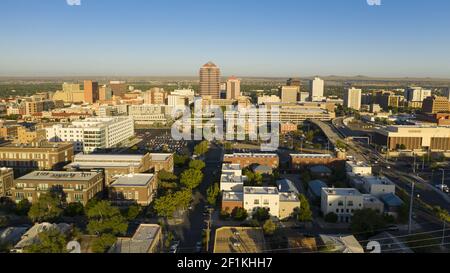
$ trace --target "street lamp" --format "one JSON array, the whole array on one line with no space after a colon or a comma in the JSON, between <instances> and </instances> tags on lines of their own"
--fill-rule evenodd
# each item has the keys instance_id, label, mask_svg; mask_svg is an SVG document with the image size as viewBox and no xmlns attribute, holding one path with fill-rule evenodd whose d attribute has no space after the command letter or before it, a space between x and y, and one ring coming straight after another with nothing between
<instances>
[{"instance_id":1,"label":"street lamp","mask_svg":"<svg viewBox=\"0 0 450 273\"><path fill-rule=\"evenodd\" d=\"M409 217L408 234L411 234L412 232L412 220L413 208L414 194L414 190L415 184L414 180L412 180L411 197L410 204Z\"/></svg>"}]
</instances>

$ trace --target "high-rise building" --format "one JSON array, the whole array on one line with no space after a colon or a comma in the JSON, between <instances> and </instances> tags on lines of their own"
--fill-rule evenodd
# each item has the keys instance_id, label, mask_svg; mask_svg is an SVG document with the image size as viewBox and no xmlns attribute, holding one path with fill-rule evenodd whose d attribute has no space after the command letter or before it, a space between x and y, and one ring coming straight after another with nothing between
<instances>
[{"instance_id":1,"label":"high-rise building","mask_svg":"<svg viewBox=\"0 0 450 273\"><path fill-rule=\"evenodd\" d=\"M121 97L128 92L128 86L125 81L112 81L111 80L110 85L112 91L112 95L117 97Z\"/></svg>"},{"instance_id":2,"label":"high-rise building","mask_svg":"<svg viewBox=\"0 0 450 273\"><path fill-rule=\"evenodd\" d=\"M72 142L74 147L74 151L81 152L90 153L98 149L108 148L112 148L134 136L134 122L132 118L124 117L100 118L89 118L84 120L72 122L70 125L63 125L61 124L46 128L46 137L49 141L56 142Z\"/></svg>"},{"instance_id":3,"label":"high-rise building","mask_svg":"<svg viewBox=\"0 0 450 273\"><path fill-rule=\"evenodd\" d=\"M104 101L111 100L112 98L112 90L109 86L105 85L103 85L99 90L99 99L100 101Z\"/></svg>"},{"instance_id":4,"label":"high-rise building","mask_svg":"<svg viewBox=\"0 0 450 273\"><path fill-rule=\"evenodd\" d=\"M450 101L450 86L448 89L447 87L444 91L444 97Z\"/></svg>"},{"instance_id":5,"label":"high-rise building","mask_svg":"<svg viewBox=\"0 0 450 273\"><path fill-rule=\"evenodd\" d=\"M167 95L163 88L153 88L148 91L144 93L144 102L145 104L164 105L166 104Z\"/></svg>"},{"instance_id":6,"label":"high-rise building","mask_svg":"<svg viewBox=\"0 0 450 273\"><path fill-rule=\"evenodd\" d=\"M410 87L405 90L405 99L409 102L421 102L428 97L431 97L432 93L431 90L427 90L421 87Z\"/></svg>"},{"instance_id":7,"label":"high-rise building","mask_svg":"<svg viewBox=\"0 0 450 273\"><path fill-rule=\"evenodd\" d=\"M85 99L84 99L86 103L92 103L90 104L97 102L99 98L99 87L98 82L94 82L90 80L85 80L84 83L84 91Z\"/></svg>"},{"instance_id":8,"label":"high-rise building","mask_svg":"<svg viewBox=\"0 0 450 273\"><path fill-rule=\"evenodd\" d=\"M322 101L324 98L324 81L318 77L315 78L315 79L311 81L310 99L313 101Z\"/></svg>"},{"instance_id":9,"label":"high-rise building","mask_svg":"<svg viewBox=\"0 0 450 273\"><path fill-rule=\"evenodd\" d=\"M200 89L199 94L203 97L207 96L213 99L220 99L220 68L213 63L209 62L203 66L200 70Z\"/></svg>"},{"instance_id":10,"label":"high-rise building","mask_svg":"<svg viewBox=\"0 0 450 273\"><path fill-rule=\"evenodd\" d=\"M284 103L297 103L298 99L298 95L300 90L300 87L298 86L283 86L281 89L281 102Z\"/></svg>"},{"instance_id":11,"label":"high-rise building","mask_svg":"<svg viewBox=\"0 0 450 273\"><path fill-rule=\"evenodd\" d=\"M241 88L240 90L241 81L237 78L233 76L227 80L227 99L238 99L241 95Z\"/></svg>"},{"instance_id":12,"label":"high-rise building","mask_svg":"<svg viewBox=\"0 0 450 273\"><path fill-rule=\"evenodd\" d=\"M425 113L433 114L442 113L449 113L450 111L450 103L447 98L443 97L433 96L426 98L423 102L422 111Z\"/></svg>"},{"instance_id":13,"label":"high-rise building","mask_svg":"<svg viewBox=\"0 0 450 273\"><path fill-rule=\"evenodd\" d=\"M344 106L345 106L352 109L357 110L359 111L361 108L362 89L351 88L346 91L344 98Z\"/></svg>"}]
</instances>

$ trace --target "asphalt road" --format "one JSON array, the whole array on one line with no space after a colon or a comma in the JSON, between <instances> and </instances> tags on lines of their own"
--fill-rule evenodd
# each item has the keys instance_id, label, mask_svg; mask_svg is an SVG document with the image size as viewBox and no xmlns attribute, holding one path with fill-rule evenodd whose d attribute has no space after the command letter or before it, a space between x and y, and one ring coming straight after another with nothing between
<instances>
[{"instance_id":1,"label":"asphalt road","mask_svg":"<svg viewBox=\"0 0 450 273\"><path fill-rule=\"evenodd\" d=\"M196 252L196 243L202 241L202 233L206 226L206 222L207 218L204 214L206 204L206 190L215 182L214 180L220 172L222 163L223 153L222 147L211 144L210 150L205 157L206 168L204 170L204 180L200 187L193 192L193 210L188 212L186 221L182 225L170 227L175 234L176 238L180 240L181 242L179 249L179 253L192 253Z\"/></svg>"}]
</instances>

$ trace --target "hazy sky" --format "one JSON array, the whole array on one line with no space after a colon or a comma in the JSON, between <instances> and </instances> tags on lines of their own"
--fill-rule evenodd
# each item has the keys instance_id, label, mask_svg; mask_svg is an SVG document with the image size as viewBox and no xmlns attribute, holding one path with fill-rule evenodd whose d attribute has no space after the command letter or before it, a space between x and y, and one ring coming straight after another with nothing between
<instances>
[{"instance_id":1,"label":"hazy sky","mask_svg":"<svg viewBox=\"0 0 450 273\"><path fill-rule=\"evenodd\" d=\"M224 75L257 76L364 75L371 76L425 76L450 78L450 0L382 0L382 6L369 6L366 0L81 0L81 6L69 6L65 0L0 0L0 76L21 75L135 75L141 76L184 75L197 75L200 66L210 60L220 66Z\"/></svg>"}]
</instances>

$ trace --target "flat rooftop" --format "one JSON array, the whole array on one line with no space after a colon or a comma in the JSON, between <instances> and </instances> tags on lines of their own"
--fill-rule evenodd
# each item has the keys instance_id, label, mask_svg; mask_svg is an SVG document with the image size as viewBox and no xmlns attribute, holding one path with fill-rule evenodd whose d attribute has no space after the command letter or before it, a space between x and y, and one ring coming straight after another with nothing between
<instances>
[{"instance_id":1,"label":"flat rooftop","mask_svg":"<svg viewBox=\"0 0 450 273\"><path fill-rule=\"evenodd\" d=\"M280 202L300 202L300 201L297 194L292 193L288 193L284 192L279 194L280 200Z\"/></svg>"},{"instance_id":2,"label":"flat rooftop","mask_svg":"<svg viewBox=\"0 0 450 273\"><path fill-rule=\"evenodd\" d=\"M141 161L144 157L146 155L136 155L106 154L80 154L82 153L75 155L74 160L74 162L89 162L93 161L112 162L135 161Z\"/></svg>"},{"instance_id":3,"label":"flat rooftop","mask_svg":"<svg viewBox=\"0 0 450 273\"><path fill-rule=\"evenodd\" d=\"M15 149L19 148L34 149L51 149L60 148L69 146L73 146L73 143L63 142L40 142L42 143L28 144L20 144L6 143L0 144L0 149Z\"/></svg>"},{"instance_id":4,"label":"flat rooftop","mask_svg":"<svg viewBox=\"0 0 450 273\"><path fill-rule=\"evenodd\" d=\"M237 171L241 170L241 168L240 164L228 164L226 163L222 165L222 171Z\"/></svg>"},{"instance_id":5,"label":"flat rooftop","mask_svg":"<svg viewBox=\"0 0 450 273\"><path fill-rule=\"evenodd\" d=\"M367 162L359 161L357 162L353 161L349 161L345 163L351 167L370 167L372 166L366 163Z\"/></svg>"},{"instance_id":6,"label":"flat rooftop","mask_svg":"<svg viewBox=\"0 0 450 273\"><path fill-rule=\"evenodd\" d=\"M238 176L226 174L222 174L221 177L221 183L243 183L246 177L244 176Z\"/></svg>"},{"instance_id":7,"label":"flat rooftop","mask_svg":"<svg viewBox=\"0 0 450 273\"><path fill-rule=\"evenodd\" d=\"M368 177L364 177L362 178L364 182L368 183L372 185L395 185L392 181L385 177L381 177L369 176Z\"/></svg>"},{"instance_id":8,"label":"flat rooftop","mask_svg":"<svg viewBox=\"0 0 450 273\"><path fill-rule=\"evenodd\" d=\"M141 224L138 229L135 233L132 238L118 238L116 243L113 246L109 252L112 253L147 253L152 245L154 240L156 239L161 228L159 225L147 224Z\"/></svg>"},{"instance_id":9,"label":"flat rooftop","mask_svg":"<svg viewBox=\"0 0 450 273\"><path fill-rule=\"evenodd\" d=\"M216 230L215 242L214 247L214 253L260 253L264 252L266 248L265 243L264 233L262 228L236 227L224 227Z\"/></svg>"},{"instance_id":10,"label":"flat rooftop","mask_svg":"<svg viewBox=\"0 0 450 273\"><path fill-rule=\"evenodd\" d=\"M37 180L58 181L62 182L67 181L88 181L97 176L102 174L95 172L67 172L47 171L37 171L30 173L15 180Z\"/></svg>"},{"instance_id":11,"label":"flat rooftop","mask_svg":"<svg viewBox=\"0 0 450 273\"><path fill-rule=\"evenodd\" d=\"M257 153L236 153L232 154L225 154L224 157L226 158L243 157L258 157L263 158L278 157L278 155L277 154L273 154Z\"/></svg>"},{"instance_id":12,"label":"flat rooftop","mask_svg":"<svg viewBox=\"0 0 450 273\"><path fill-rule=\"evenodd\" d=\"M335 157L330 154L292 154L289 156L293 157L298 158L333 158Z\"/></svg>"},{"instance_id":13,"label":"flat rooftop","mask_svg":"<svg viewBox=\"0 0 450 273\"><path fill-rule=\"evenodd\" d=\"M351 188L323 188L322 190L326 192L328 195L345 196L362 196L362 195L357 189Z\"/></svg>"},{"instance_id":14,"label":"flat rooftop","mask_svg":"<svg viewBox=\"0 0 450 273\"><path fill-rule=\"evenodd\" d=\"M223 201L243 201L243 193L241 192L223 192L222 202Z\"/></svg>"},{"instance_id":15,"label":"flat rooftop","mask_svg":"<svg viewBox=\"0 0 450 273\"><path fill-rule=\"evenodd\" d=\"M118 187L131 187L136 186L134 187L142 186L146 186L154 179L154 175L152 174L131 174L127 175L115 176L114 179L115 179L111 186Z\"/></svg>"},{"instance_id":16,"label":"flat rooftop","mask_svg":"<svg viewBox=\"0 0 450 273\"><path fill-rule=\"evenodd\" d=\"M164 161L168 160L172 155L173 157L173 154L169 153L151 153L150 156L151 156L151 160L154 161Z\"/></svg>"},{"instance_id":17,"label":"flat rooftop","mask_svg":"<svg viewBox=\"0 0 450 273\"><path fill-rule=\"evenodd\" d=\"M274 195L278 195L279 193L277 188L275 187L244 187L244 193L247 194L261 194Z\"/></svg>"}]
</instances>

